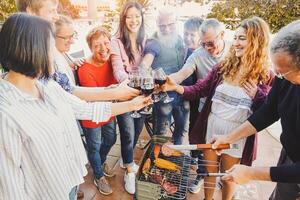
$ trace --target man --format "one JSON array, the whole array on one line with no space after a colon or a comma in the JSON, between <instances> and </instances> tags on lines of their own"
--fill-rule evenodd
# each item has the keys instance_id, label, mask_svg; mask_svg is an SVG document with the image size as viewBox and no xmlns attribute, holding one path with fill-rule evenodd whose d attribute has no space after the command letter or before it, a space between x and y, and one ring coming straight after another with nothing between
<instances>
[{"instance_id":1,"label":"man","mask_svg":"<svg viewBox=\"0 0 300 200\"><path fill-rule=\"evenodd\" d=\"M196 79L201 79L205 77L212 68L224 58L230 47L231 43L223 39L225 31L224 25L217 20L212 18L204 20L199 29L200 38L198 39L201 41L199 45L200 47L194 51L190 57L187 60L181 70L176 73L169 75L178 83L180 83L192 74L195 73L196 75ZM205 98L201 98L200 101L198 110L196 111L191 110L192 115L190 121L189 141L191 144L195 144L199 143L198 135L196 130L193 130L194 122L195 124L199 112L201 111L205 101ZM189 191L193 193L198 193L200 190L203 182L202 177L198 175L195 180L190 185ZM202 153L198 151L192 151L192 157L198 159L198 168L197 173L203 173L203 164L201 163L202 157Z\"/></svg>"},{"instance_id":2,"label":"man","mask_svg":"<svg viewBox=\"0 0 300 200\"><path fill-rule=\"evenodd\" d=\"M176 16L173 8L165 7L159 10L156 20L158 30L151 39L147 41L144 52L145 55L142 61L142 64L153 69L162 68L167 75L179 71L183 65L184 59L184 53L185 53L182 39L178 34L176 26ZM175 127L173 135L174 144L181 144L185 133L187 133L188 129L189 103L188 101L184 101L180 96L174 93L169 93L169 95L175 99L172 102L168 103L161 101L155 104L153 109L154 119L154 134L159 135L165 135L170 125L172 115L175 123Z\"/></svg>"},{"instance_id":3,"label":"man","mask_svg":"<svg viewBox=\"0 0 300 200\"><path fill-rule=\"evenodd\" d=\"M300 128L299 124L300 118L300 100L299 102L300 86L300 19L282 28L276 35L271 44L271 59L274 65L275 72L277 76L266 101L259 110L249 117L247 121L228 135L220 137L217 137L213 145L214 148L220 144L233 143L239 139L249 136L264 129L281 118L282 131L281 140L283 148L278 163L278 167L249 167L241 165L236 165L228 171L228 175L221 178L224 180L230 180L240 184L246 183L252 180L261 180L278 182L269 200L293 200L300 197L300 145Z\"/></svg>"}]
</instances>

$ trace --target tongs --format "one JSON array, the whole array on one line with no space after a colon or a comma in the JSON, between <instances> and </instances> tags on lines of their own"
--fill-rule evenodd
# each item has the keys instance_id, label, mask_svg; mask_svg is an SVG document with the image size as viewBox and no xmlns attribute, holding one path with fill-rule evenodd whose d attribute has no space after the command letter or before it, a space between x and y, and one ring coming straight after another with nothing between
<instances>
[{"instance_id":1,"label":"tongs","mask_svg":"<svg viewBox=\"0 0 300 200\"><path fill-rule=\"evenodd\" d=\"M166 146L170 147L169 148L177 150L199 150L212 149L212 144L197 144L181 145L173 145L171 144ZM237 145L235 144L221 144L214 150L231 149L237 149Z\"/></svg>"}]
</instances>

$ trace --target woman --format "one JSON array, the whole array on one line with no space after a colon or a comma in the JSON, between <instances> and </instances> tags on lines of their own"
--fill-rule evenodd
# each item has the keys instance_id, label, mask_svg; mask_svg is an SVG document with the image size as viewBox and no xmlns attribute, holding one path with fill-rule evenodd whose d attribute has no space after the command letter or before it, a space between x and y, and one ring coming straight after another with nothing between
<instances>
[{"instance_id":1,"label":"woman","mask_svg":"<svg viewBox=\"0 0 300 200\"><path fill-rule=\"evenodd\" d=\"M105 162L108 153L116 141L116 122L114 117L107 122L97 124L91 121L81 121L87 144L88 157L94 173L94 182L102 194L107 195L111 194L112 190L110 185L105 178L105 176L112 177L114 175ZM96 27L89 32L86 38L87 42L92 54L78 70L78 76L80 85L86 87L106 87L117 83L113 75L110 58L110 40L111 36L107 30L101 27Z\"/></svg>"},{"instance_id":2,"label":"woman","mask_svg":"<svg viewBox=\"0 0 300 200\"><path fill-rule=\"evenodd\" d=\"M55 60L54 65L55 69L54 80L60 84L62 88L85 101L91 101L114 100L128 100L138 95L138 91L131 88L126 85L128 84L122 84L118 87L110 89L104 90L98 87L83 87L77 86L78 82L76 74L74 74L76 66L75 67L71 57L67 53L70 49L71 45L73 44L76 37L76 33L73 26L72 20L65 16L61 15L55 22L55 39L54 60ZM76 62L81 65L84 63L82 62Z\"/></svg>"},{"instance_id":3,"label":"woman","mask_svg":"<svg viewBox=\"0 0 300 200\"><path fill-rule=\"evenodd\" d=\"M87 160L75 118L91 120L95 122L107 121L111 116L139 109L149 104L149 100L144 97L138 97L128 102L114 104L97 102L87 103L67 93L55 82L49 79L53 72L53 51L55 47L53 34L50 23L37 17L21 13L12 15L3 25L0 34L0 64L8 71L0 82L0 138L0 164L1 168L0 183L0 199L69 199L69 191L72 195L77 186L84 181L83 177L87 172L85 166Z\"/></svg>"},{"instance_id":4,"label":"woman","mask_svg":"<svg viewBox=\"0 0 300 200\"><path fill-rule=\"evenodd\" d=\"M195 99L201 97L207 97L203 110L199 115L192 132L199 134L200 131L202 139L196 142L203 143L212 141L213 135L222 135L227 134L236 127L243 123L263 102L270 88L269 84L272 77L268 68L268 55L269 29L267 23L258 17L253 17L242 21L235 33L233 45L228 55L221 63L214 67L207 77L197 81L196 85L184 87L176 85L170 78L165 86L165 90L174 90L182 95L187 99ZM217 162L220 158L220 171L224 172L229 169L235 164L242 162L249 165L254 157L255 158L256 149L254 149L255 138L248 138L246 144L246 139L237 142L238 149L223 150L221 156L217 156L216 152L210 150L204 151L204 160L214 161ZM230 199L233 197L235 185L233 183L224 181L222 191L222 199ZM215 178L211 177L205 177L205 199L213 199L214 185L208 183L215 183ZM217 166L207 166L207 172L216 172L219 170Z\"/></svg>"},{"instance_id":5,"label":"woman","mask_svg":"<svg viewBox=\"0 0 300 200\"><path fill-rule=\"evenodd\" d=\"M128 78L128 73L132 70L137 69L141 61L146 37L145 35L144 18L141 5L136 2L127 2L123 7L120 16L120 21L117 34L112 40L111 44L112 48L111 57L112 65L114 72L114 76L118 82L123 81ZM122 158L121 167L126 167L127 171L124 176L125 188L128 193L133 194L135 193L135 174L139 167L133 162L133 151L143 127L144 121L144 115L140 118L131 118L130 113L126 113L117 117L120 132L121 142L121 150Z\"/></svg>"}]
</instances>

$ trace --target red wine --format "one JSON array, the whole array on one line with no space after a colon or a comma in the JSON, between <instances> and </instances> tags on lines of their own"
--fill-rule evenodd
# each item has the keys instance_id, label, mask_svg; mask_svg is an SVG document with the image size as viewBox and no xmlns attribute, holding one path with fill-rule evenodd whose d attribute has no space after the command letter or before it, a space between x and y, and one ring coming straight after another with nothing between
<instances>
[{"instance_id":1,"label":"red wine","mask_svg":"<svg viewBox=\"0 0 300 200\"><path fill-rule=\"evenodd\" d=\"M147 96L153 93L154 89L154 85L152 84L148 84L150 85L142 85L141 88L142 94L146 95Z\"/></svg>"},{"instance_id":2,"label":"red wine","mask_svg":"<svg viewBox=\"0 0 300 200\"><path fill-rule=\"evenodd\" d=\"M155 84L159 84L160 86L166 83L166 79L155 79Z\"/></svg>"},{"instance_id":3,"label":"red wine","mask_svg":"<svg viewBox=\"0 0 300 200\"><path fill-rule=\"evenodd\" d=\"M142 89L144 88L141 89L142 93L143 94L147 96L148 96L153 93L154 89L155 88L149 89Z\"/></svg>"}]
</instances>

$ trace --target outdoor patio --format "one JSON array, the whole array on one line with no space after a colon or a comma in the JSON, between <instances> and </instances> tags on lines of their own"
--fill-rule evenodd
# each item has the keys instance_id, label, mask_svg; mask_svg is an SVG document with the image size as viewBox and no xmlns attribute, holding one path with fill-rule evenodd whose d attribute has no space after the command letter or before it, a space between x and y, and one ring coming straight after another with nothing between
<instances>
[{"instance_id":1,"label":"outdoor patio","mask_svg":"<svg viewBox=\"0 0 300 200\"><path fill-rule=\"evenodd\" d=\"M117 143L113 148L110 153L109 164L114 167L116 174L117 175L111 178L107 178L112 186L114 192L108 196L101 195L93 183L92 178L93 177L91 168L89 168L89 174L85 178L85 183L80 186L80 188L84 193L84 200L129 200L133 199L133 196L127 193L124 188L124 183L123 178L125 170L122 170L119 165L120 149L119 137ZM272 135L274 131L278 132L278 129L273 129L268 131L266 130L259 134L258 145L258 155L257 159L253 165L260 166L267 166L276 165L277 160L281 149L281 145L270 133L272 130ZM273 189L275 185L274 183L257 181L238 187L238 195L240 200L267 200ZM188 193L187 198L189 200L196 200L203 199L203 189L197 194ZM143 154L143 150L136 148L134 159L138 164ZM150 138L145 130L144 130L140 138L143 140L147 140ZM221 200L221 194L218 190L215 195L215 200Z\"/></svg>"}]
</instances>

